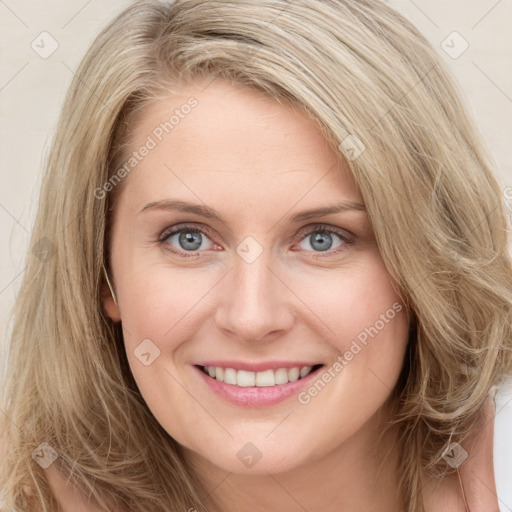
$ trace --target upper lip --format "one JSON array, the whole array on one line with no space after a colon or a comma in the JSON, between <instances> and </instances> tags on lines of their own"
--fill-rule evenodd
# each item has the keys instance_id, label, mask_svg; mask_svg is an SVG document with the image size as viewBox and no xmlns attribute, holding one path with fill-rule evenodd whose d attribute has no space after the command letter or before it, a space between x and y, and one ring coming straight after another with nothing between
<instances>
[{"instance_id":1,"label":"upper lip","mask_svg":"<svg viewBox=\"0 0 512 512\"><path fill-rule=\"evenodd\" d=\"M323 365L319 362L305 361L273 361L259 362L227 361L212 360L214 361L205 361L194 364L197 366L217 367L226 368L231 368L237 370L242 370L254 372L260 372L268 370L276 370L280 368L290 368L299 367L299 368L318 365Z\"/></svg>"}]
</instances>

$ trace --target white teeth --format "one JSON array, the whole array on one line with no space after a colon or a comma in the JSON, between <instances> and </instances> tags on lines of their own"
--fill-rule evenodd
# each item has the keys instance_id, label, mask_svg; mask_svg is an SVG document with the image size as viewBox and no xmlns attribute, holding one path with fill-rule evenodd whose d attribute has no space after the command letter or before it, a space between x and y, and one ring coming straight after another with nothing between
<instances>
[{"instance_id":1,"label":"white teeth","mask_svg":"<svg viewBox=\"0 0 512 512\"><path fill-rule=\"evenodd\" d=\"M299 373L300 369L296 367L295 367L288 370L288 380L291 382L297 381L299 377Z\"/></svg>"},{"instance_id":2,"label":"white teeth","mask_svg":"<svg viewBox=\"0 0 512 512\"><path fill-rule=\"evenodd\" d=\"M288 383L289 382L288 375L288 370L285 368L281 368L275 371L275 384L279 385Z\"/></svg>"},{"instance_id":3,"label":"white teeth","mask_svg":"<svg viewBox=\"0 0 512 512\"><path fill-rule=\"evenodd\" d=\"M256 386L260 387L264 387L275 386L276 382L275 381L275 377L274 370L265 370L267 371L257 372L256 375Z\"/></svg>"},{"instance_id":4,"label":"white teeth","mask_svg":"<svg viewBox=\"0 0 512 512\"><path fill-rule=\"evenodd\" d=\"M231 368L227 368L224 372L224 382L228 384L236 385L237 383L237 371Z\"/></svg>"},{"instance_id":5,"label":"white teeth","mask_svg":"<svg viewBox=\"0 0 512 512\"><path fill-rule=\"evenodd\" d=\"M258 372L254 372L242 370L236 370L232 368L212 367L204 367L204 371L211 377L219 381L232 385L237 385L241 387L270 387L296 381L300 378L303 378L311 372L312 366L304 367L280 368L276 370L269 370Z\"/></svg>"},{"instance_id":6,"label":"white teeth","mask_svg":"<svg viewBox=\"0 0 512 512\"><path fill-rule=\"evenodd\" d=\"M237 373L237 385L240 386L244 387L255 386L255 376L254 372L251 372L240 370Z\"/></svg>"},{"instance_id":7,"label":"white teeth","mask_svg":"<svg viewBox=\"0 0 512 512\"><path fill-rule=\"evenodd\" d=\"M300 373L299 373L301 378L306 376L311 370L312 368L311 366L307 366L300 369Z\"/></svg>"}]
</instances>

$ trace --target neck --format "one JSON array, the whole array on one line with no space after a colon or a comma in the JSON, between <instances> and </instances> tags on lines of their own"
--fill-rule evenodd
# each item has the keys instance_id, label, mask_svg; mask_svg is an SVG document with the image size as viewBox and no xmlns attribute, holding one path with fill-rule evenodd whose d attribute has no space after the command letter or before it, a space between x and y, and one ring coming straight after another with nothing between
<instances>
[{"instance_id":1,"label":"neck","mask_svg":"<svg viewBox=\"0 0 512 512\"><path fill-rule=\"evenodd\" d=\"M236 512L244 511L259 512L277 511L288 512L319 510L326 512L360 512L374 510L381 512L401 512L405 510L403 499L399 494L399 455L396 428L384 429L382 412L372 418L353 436L325 455L284 473L274 474L269 473L249 475L228 472L188 449L184 450L185 458L209 494L202 500L209 511Z\"/></svg>"}]
</instances>

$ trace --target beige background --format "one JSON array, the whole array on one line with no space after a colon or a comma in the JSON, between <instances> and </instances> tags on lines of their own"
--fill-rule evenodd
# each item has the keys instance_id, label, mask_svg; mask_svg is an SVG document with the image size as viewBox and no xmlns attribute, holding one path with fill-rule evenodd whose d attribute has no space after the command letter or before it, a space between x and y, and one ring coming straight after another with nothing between
<instances>
[{"instance_id":1,"label":"beige background","mask_svg":"<svg viewBox=\"0 0 512 512\"><path fill-rule=\"evenodd\" d=\"M6 316L15 298L22 276L30 232L36 210L42 169L64 95L80 59L99 30L129 2L125 0L102 2L98 0L48 0L44 1L0 0L0 43L1 47L0 74L1 149L2 163L0 174L0 339L0 351L7 336ZM512 0L460 0L448 2L444 0L392 0L392 4L404 13L429 39L451 68L461 84L477 122L497 161L499 178L503 186L512 185L512 129L510 121L512 110L512 39L510 33L512 17ZM454 55L469 44L468 49L457 58L453 58L444 51L441 45L443 41L452 47L449 51ZM51 50L51 44L58 44L58 48L49 56L40 56L35 50L41 52Z\"/></svg>"}]
</instances>

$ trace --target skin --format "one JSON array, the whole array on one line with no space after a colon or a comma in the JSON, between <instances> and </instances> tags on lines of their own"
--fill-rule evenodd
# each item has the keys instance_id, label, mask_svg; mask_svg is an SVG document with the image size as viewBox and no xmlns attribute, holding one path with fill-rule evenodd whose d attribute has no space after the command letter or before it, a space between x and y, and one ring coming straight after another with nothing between
<instances>
[{"instance_id":1,"label":"skin","mask_svg":"<svg viewBox=\"0 0 512 512\"><path fill-rule=\"evenodd\" d=\"M289 219L298 212L341 202L365 204L345 162L328 145L320 130L301 112L248 89L217 80L209 85L192 83L155 102L138 115L130 145L133 150L141 147L155 128L193 95L199 103L126 177L115 209L111 245L112 276L118 303L105 293L104 308L113 321L122 322L125 345L131 370L148 407L166 431L181 444L186 459L209 492L204 504L217 504L223 512L256 511L403 511L402 497L396 494L399 479L397 434L391 429L379 439L387 420L390 395L401 370L410 322L404 306L316 397L305 406L294 397L266 408L244 408L228 403L208 390L192 366L207 359L248 361L299 360L325 364L327 369L349 349L353 340L395 304L401 304L397 289L385 268L364 208L295 222ZM168 249L187 254L177 235L159 242L158 238L167 228L186 222L204 230L199 256L186 258ZM160 209L141 210L146 204L170 198L205 205L218 211L226 223L192 214ZM332 249L319 251L312 241L321 223L351 233L350 243L332 233ZM249 264L235 250L248 235L256 240L263 253ZM150 339L161 354L146 367L133 353L144 339ZM250 441L263 455L253 467L246 467L236 455ZM442 487L454 510L463 510L454 481L445 479ZM478 461L488 461L491 430L479 444L486 447ZM489 478L489 464L471 463ZM440 506L431 500L429 512Z\"/></svg>"}]
</instances>

